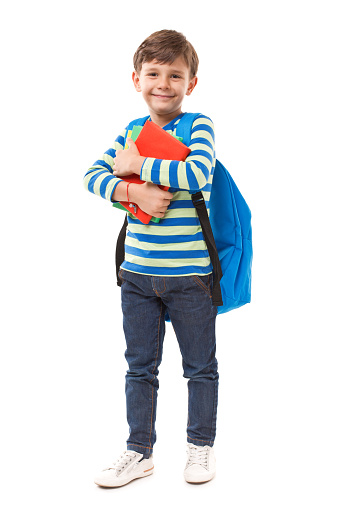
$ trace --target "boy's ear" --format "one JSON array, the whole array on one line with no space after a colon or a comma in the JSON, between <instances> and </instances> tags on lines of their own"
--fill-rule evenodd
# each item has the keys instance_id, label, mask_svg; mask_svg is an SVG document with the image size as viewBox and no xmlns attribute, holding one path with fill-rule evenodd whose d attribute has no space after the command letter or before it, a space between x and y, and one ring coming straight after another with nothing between
<instances>
[{"instance_id":1,"label":"boy's ear","mask_svg":"<svg viewBox=\"0 0 339 509\"><path fill-rule=\"evenodd\" d=\"M132 75L132 79L136 90L139 92L141 92L140 78L136 71L133 71Z\"/></svg>"},{"instance_id":2,"label":"boy's ear","mask_svg":"<svg viewBox=\"0 0 339 509\"><path fill-rule=\"evenodd\" d=\"M194 76L190 81L187 90L186 95L190 95L197 84L198 79L197 76Z\"/></svg>"}]
</instances>

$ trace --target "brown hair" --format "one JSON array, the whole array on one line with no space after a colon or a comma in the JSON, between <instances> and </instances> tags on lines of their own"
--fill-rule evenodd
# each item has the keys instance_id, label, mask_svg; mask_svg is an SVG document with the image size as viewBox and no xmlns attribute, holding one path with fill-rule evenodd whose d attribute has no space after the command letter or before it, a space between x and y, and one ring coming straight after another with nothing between
<instances>
[{"instance_id":1,"label":"brown hair","mask_svg":"<svg viewBox=\"0 0 339 509\"><path fill-rule=\"evenodd\" d=\"M153 33L141 43L134 55L133 62L136 73L140 73L143 63L155 60L161 64L167 63L171 64L177 57L182 57L190 71L190 78L196 76L198 68L199 60L197 54L192 45L183 34L173 30L162 30Z\"/></svg>"}]
</instances>

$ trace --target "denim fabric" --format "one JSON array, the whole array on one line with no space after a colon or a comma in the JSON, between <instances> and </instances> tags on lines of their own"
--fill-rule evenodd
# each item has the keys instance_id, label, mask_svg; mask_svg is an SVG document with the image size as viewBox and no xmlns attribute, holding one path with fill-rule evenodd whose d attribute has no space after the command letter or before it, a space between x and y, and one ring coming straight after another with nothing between
<instances>
[{"instance_id":1,"label":"denim fabric","mask_svg":"<svg viewBox=\"0 0 339 509\"><path fill-rule=\"evenodd\" d=\"M124 330L127 348L125 354L128 365L126 376L126 394L127 416L130 432L127 442L127 449L137 451L147 457L152 453L156 437L155 425L158 387L158 369L162 359L163 343L165 332L165 312L169 314L179 345L182 356L183 376L188 379L188 408L187 441L196 445L213 445L216 432L216 420L218 393L218 367L215 355L216 351L215 324L217 309L212 303L211 293L214 275L196 276L163 277L143 275L120 269L119 276L122 281L121 292Z\"/></svg>"}]
</instances>

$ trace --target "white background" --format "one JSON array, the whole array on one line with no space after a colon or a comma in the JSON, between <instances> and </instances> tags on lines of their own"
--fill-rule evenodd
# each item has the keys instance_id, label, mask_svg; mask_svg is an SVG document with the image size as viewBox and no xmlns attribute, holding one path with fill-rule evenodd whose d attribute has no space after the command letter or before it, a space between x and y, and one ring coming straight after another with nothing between
<instances>
[{"instance_id":1,"label":"white background","mask_svg":"<svg viewBox=\"0 0 339 509\"><path fill-rule=\"evenodd\" d=\"M338 19L334 1L175 1L30 1L3 2L1 9L1 278L1 472L3 507L72 508L153 507L165 503L196 507L261 508L338 508L338 459L339 455L337 290L338 284L338 183ZM164 27L184 32L200 56L199 85L183 105L184 111L202 111L215 122L217 155L231 173L250 206L253 217L253 303L217 319L220 378L218 425L215 447L218 469L214 481L195 487L184 482L187 405L186 381L182 377L181 359L172 326L168 324L160 376L154 475L116 490L101 489L92 482L95 473L111 463L124 450L127 433L124 392L125 361L119 289L115 283L114 249L124 214L83 189L82 179L88 168L102 155L129 120L148 113L141 96L135 92L131 80L133 52L149 34Z\"/></svg>"}]
</instances>

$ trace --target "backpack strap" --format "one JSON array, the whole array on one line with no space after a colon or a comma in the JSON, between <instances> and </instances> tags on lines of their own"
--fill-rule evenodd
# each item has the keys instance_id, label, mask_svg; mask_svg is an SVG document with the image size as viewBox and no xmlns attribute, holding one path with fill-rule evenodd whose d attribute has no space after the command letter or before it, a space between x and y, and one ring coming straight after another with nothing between
<instances>
[{"instance_id":1,"label":"backpack strap","mask_svg":"<svg viewBox=\"0 0 339 509\"><path fill-rule=\"evenodd\" d=\"M212 295L212 301L214 306L221 306L223 305L220 281L223 275L217 249L204 198L202 192L199 191L190 195L201 225L202 231L208 250L214 273L214 277ZM193 123L195 119L199 114L193 113L185 113L183 117L180 120L176 128L176 135L182 137L185 145L189 146L191 139L191 132Z\"/></svg>"},{"instance_id":2,"label":"backpack strap","mask_svg":"<svg viewBox=\"0 0 339 509\"><path fill-rule=\"evenodd\" d=\"M127 213L126 213L123 225L118 236L116 247L115 259L116 265L116 270L117 284L120 288L122 282L119 277L119 273L120 267L123 262L125 258L125 244L126 234L128 223ZM133 127L134 125L139 126L143 126L149 117L149 114L148 116L133 120L127 127L124 140L124 146L125 146L128 133Z\"/></svg>"},{"instance_id":3,"label":"backpack strap","mask_svg":"<svg viewBox=\"0 0 339 509\"><path fill-rule=\"evenodd\" d=\"M191 135L192 125L194 121L200 114L201 113L185 113L178 123L176 127L176 135L183 138L183 143L187 146L189 146L191 139Z\"/></svg>"},{"instance_id":4,"label":"backpack strap","mask_svg":"<svg viewBox=\"0 0 339 509\"><path fill-rule=\"evenodd\" d=\"M120 287L122 283L121 279L119 277L119 273L120 267L123 262L125 258L125 247L124 247L126 235L127 226L128 224L127 214L126 212L124 222L117 239L116 248L115 258L116 262L116 269L117 285Z\"/></svg>"},{"instance_id":5,"label":"backpack strap","mask_svg":"<svg viewBox=\"0 0 339 509\"><path fill-rule=\"evenodd\" d=\"M220 282L223 275L216 245L205 202L202 192L200 191L191 195L192 202L197 212L201 226L203 235L206 243L214 273L212 295L212 301L214 306L222 306L223 304Z\"/></svg>"}]
</instances>

